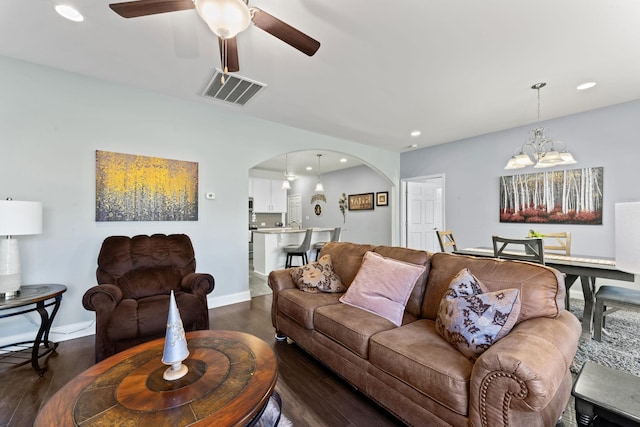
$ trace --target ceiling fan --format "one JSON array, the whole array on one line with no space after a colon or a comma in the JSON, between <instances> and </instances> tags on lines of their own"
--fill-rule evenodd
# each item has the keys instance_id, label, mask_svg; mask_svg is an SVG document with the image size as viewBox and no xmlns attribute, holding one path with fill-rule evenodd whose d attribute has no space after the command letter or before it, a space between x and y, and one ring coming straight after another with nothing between
<instances>
[{"instance_id":1,"label":"ceiling fan","mask_svg":"<svg viewBox=\"0 0 640 427\"><path fill-rule=\"evenodd\" d=\"M248 0L138 0L126 2L109 4L110 8L119 15L125 18L131 18L191 9L196 9L199 15L208 25L213 32L218 36L222 66L224 73L239 71L239 66L236 35L247 28L251 22L258 27L309 56L313 56L320 46L319 42L277 18L258 8L248 6Z\"/></svg>"}]
</instances>

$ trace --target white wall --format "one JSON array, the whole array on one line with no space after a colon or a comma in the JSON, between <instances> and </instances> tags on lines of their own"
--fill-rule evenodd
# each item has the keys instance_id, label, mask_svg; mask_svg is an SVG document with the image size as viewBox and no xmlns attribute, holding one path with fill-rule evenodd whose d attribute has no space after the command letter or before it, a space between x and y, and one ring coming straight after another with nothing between
<instances>
[{"instance_id":1,"label":"white wall","mask_svg":"<svg viewBox=\"0 0 640 427\"><path fill-rule=\"evenodd\" d=\"M0 80L4 82L0 106L0 198L41 201L44 206L44 231L42 235L20 237L24 283L61 283L69 286L54 326L71 328L89 321L95 316L82 308L81 299L86 289L95 284L96 258L102 239L115 234L186 233L193 239L199 271L213 273L217 285L212 295L214 306L248 299L247 220L248 170L260 162L286 152L304 149L330 149L356 156L383 173L395 186L399 181L399 154L251 118L213 103L193 103L7 58L0 56ZM95 152L101 150L199 162L199 222L95 222ZM22 318L3 319L1 337L38 330ZM204 200L204 192L216 192L216 200Z\"/></svg>"},{"instance_id":2,"label":"white wall","mask_svg":"<svg viewBox=\"0 0 640 427\"><path fill-rule=\"evenodd\" d=\"M531 167L514 171L503 170L510 156L528 137L533 125L525 126L401 154L401 178L446 173L445 203L446 226L454 231L459 247L490 246L492 234L511 236L526 236L530 225L499 223L499 176L538 172ZM605 256L614 256L614 203L627 200L640 200L640 169L637 164L640 154L640 100L543 122L547 136L564 141L578 162L574 165L547 169L554 170L594 167L604 167L604 204L602 225L571 225L549 224L535 228L553 231L572 231L572 253Z\"/></svg>"},{"instance_id":3,"label":"white wall","mask_svg":"<svg viewBox=\"0 0 640 427\"><path fill-rule=\"evenodd\" d=\"M530 225L499 223L499 176L538 172L533 167L511 172L503 169L510 156L528 137L533 125L525 126L401 154L401 177L406 178L442 173L446 174L445 200L446 226L453 231L459 247L490 246L492 234L508 236L526 236ZM621 201L640 200L640 169L637 164L640 157L640 100L542 122L548 136L564 141L578 163L565 168L604 167L604 204L602 225L568 225L552 224L536 226L536 230L557 231L568 231L572 233L572 254L614 257L614 204ZM550 169L561 170L563 166Z\"/></svg>"},{"instance_id":4,"label":"white wall","mask_svg":"<svg viewBox=\"0 0 640 427\"><path fill-rule=\"evenodd\" d=\"M391 191L392 185L386 178L367 166L359 166L320 175L325 191L326 202L318 202L322 207L322 216L316 216L313 209L316 203L311 204L311 200L317 180L317 176L301 176L292 183L292 188L288 194L302 194L302 209L303 227L342 227L341 241L382 245L392 245L392 230L393 226L391 201L389 206L383 207L374 206L374 210L352 211L347 210L344 218L339 209L339 200L342 194L374 193L384 191Z\"/></svg>"}]
</instances>

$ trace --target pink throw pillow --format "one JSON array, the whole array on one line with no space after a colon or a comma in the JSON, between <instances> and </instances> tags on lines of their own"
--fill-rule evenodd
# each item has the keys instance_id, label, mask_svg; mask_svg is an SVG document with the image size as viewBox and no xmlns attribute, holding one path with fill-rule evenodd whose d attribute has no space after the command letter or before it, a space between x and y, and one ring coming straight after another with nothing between
<instances>
[{"instance_id":1,"label":"pink throw pillow","mask_svg":"<svg viewBox=\"0 0 640 427\"><path fill-rule=\"evenodd\" d=\"M401 326L405 307L417 280L425 270L424 266L404 262L382 256L373 252L366 252L361 266L352 283L340 300L342 302L366 310L389 320L397 326Z\"/></svg>"}]
</instances>

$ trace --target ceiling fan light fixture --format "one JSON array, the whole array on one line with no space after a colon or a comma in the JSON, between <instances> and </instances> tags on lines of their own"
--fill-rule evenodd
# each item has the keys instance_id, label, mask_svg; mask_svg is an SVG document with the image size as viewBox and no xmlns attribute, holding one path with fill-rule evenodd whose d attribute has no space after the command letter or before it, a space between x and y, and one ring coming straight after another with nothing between
<instances>
[{"instance_id":1,"label":"ceiling fan light fixture","mask_svg":"<svg viewBox=\"0 0 640 427\"><path fill-rule=\"evenodd\" d=\"M54 8L57 13L61 16L65 18L74 22L80 22L84 21L84 17L78 10L71 6L63 4L57 4Z\"/></svg>"},{"instance_id":2,"label":"ceiling fan light fixture","mask_svg":"<svg viewBox=\"0 0 640 427\"><path fill-rule=\"evenodd\" d=\"M228 39L234 37L241 32L247 29L251 21L251 15L248 7L243 0L195 0L194 2L198 13L216 35L223 39Z\"/></svg>"}]
</instances>

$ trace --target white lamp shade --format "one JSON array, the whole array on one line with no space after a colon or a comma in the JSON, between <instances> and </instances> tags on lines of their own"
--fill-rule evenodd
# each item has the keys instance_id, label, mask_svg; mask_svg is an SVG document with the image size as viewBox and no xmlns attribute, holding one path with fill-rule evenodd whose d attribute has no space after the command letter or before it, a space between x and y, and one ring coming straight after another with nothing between
<instances>
[{"instance_id":1,"label":"white lamp shade","mask_svg":"<svg viewBox=\"0 0 640 427\"><path fill-rule=\"evenodd\" d=\"M318 181L315 187L315 192L324 192L323 184L319 181Z\"/></svg>"},{"instance_id":2,"label":"white lamp shade","mask_svg":"<svg viewBox=\"0 0 640 427\"><path fill-rule=\"evenodd\" d=\"M534 164L531 159L526 153L522 152L521 153L514 157L515 161L520 165L522 165L522 167L529 166Z\"/></svg>"},{"instance_id":3,"label":"white lamp shade","mask_svg":"<svg viewBox=\"0 0 640 427\"><path fill-rule=\"evenodd\" d=\"M39 202L23 201L3 200L0 203L0 236L10 236L36 234L42 233L42 204Z\"/></svg>"},{"instance_id":4,"label":"white lamp shade","mask_svg":"<svg viewBox=\"0 0 640 427\"><path fill-rule=\"evenodd\" d=\"M196 0L195 5L198 13L201 17L215 34L224 39L232 38L247 28L251 21L251 16L247 5L241 0Z\"/></svg>"},{"instance_id":5,"label":"white lamp shade","mask_svg":"<svg viewBox=\"0 0 640 427\"><path fill-rule=\"evenodd\" d=\"M523 164L518 163L516 157L511 157L513 158L510 158L507 164L504 169L510 170L513 169L520 169L525 167L525 165Z\"/></svg>"},{"instance_id":6,"label":"white lamp shade","mask_svg":"<svg viewBox=\"0 0 640 427\"><path fill-rule=\"evenodd\" d=\"M558 151L553 150L551 151L546 152L539 158L539 163L543 163L548 164L548 163L557 164L563 162L563 160Z\"/></svg>"},{"instance_id":7,"label":"white lamp shade","mask_svg":"<svg viewBox=\"0 0 640 427\"><path fill-rule=\"evenodd\" d=\"M615 250L616 266L621 270L633 273L640 273L640 202L615 203Z\"/></svg>"},{"instance_id":8,"label":"white lamp shade","mask_svg":"<svg viewBox=\"0 0 640 427\"><path fill-rule=\"evenodd\" d=\"M282 183L281 189L291 190L291 186L289 180L286 178L285 178Z\"/></svg>"},{"instance_id":9,"label":"white lamp shade","mask_svg":"<svg viewBox=\"0 0 640 427\"><path fill-rule=\"evenodd\" d=\"M567 151L562 151L564 152L560 152L560 156L562 159L563 160L561 164L564 165L577 163L577 162L572 155L572 154Z\"/></svg>"}]
</instances>

